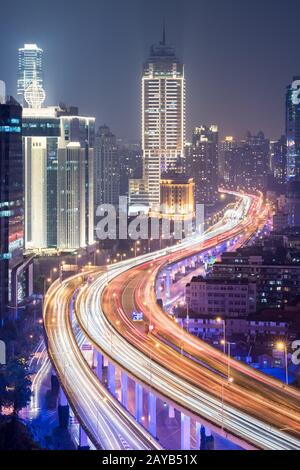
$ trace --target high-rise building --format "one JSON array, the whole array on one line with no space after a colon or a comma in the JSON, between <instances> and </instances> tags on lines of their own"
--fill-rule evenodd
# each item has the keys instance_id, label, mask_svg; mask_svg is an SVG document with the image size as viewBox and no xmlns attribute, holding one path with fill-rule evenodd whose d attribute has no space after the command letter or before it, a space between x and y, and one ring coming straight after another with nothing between
<instances>
[{"instance_id":1,"label":"high-rise building","mask_svg":"<svg viewBox=\"0 0 300 470\"><path fill-rule=\"evenodd\" d=\"M249 149L250 152L248 157L245 161L245 170L250 181L249 188L264 189L266 185L267 177L270 172L270 147L269 140L265 138L265 134L261 131L254 135L248 132L246 138L246 145Z\"/></svg>"},{"instance_id":2,"label":"high-rise building","mask_svg":"<svg viewBox=\"0 0 300 470\"><path fill-rule=\"evenodd\" d=\"M188 173L190 177L194 177L195 183L195 202L198 204L213 204L217 201L218 195L218 128L216 125L195 127L192 138L192 148L189 154L187 165Z\"/></svg>"},{"instance_id":3,"label":"high-rise building","mask_svg":"<svg viewBox=\"0 0 300 470\"><path fill-rule=\"evenodd\" d=\"M167 45L164 30L162 41L157 45L151 47L150 54L144 65L142 80L142 139L143 161L143 179L131 183L130 203L141 202L141 195L138 189L140 186L142 194L146 190L148 197L144 203L153 209L158 208L160 201L160 177L162 172L173 170L176 166L178 159L182 159L184 155L185 135L185 89L184 66L177 58L173 47Z\"/></svg>"},{"instance_id":4,"label":"high-rise building","mask_svg":"<svg viewBox=\"0 0 300 470\"><path fill-rule=\"evenodd\" d=\"M22 147L22 107L11 97L6 100L5 95L5 88L2 82L0 87L2 91L0 94L0 322L5 318L7 305L12 301L12 296L16 297L17 293L13 291L12 271L21 258L24 241L23 190L23 170Z\"/></svg>"},{"instance_id":5,"label":"high-rise building","mask_svg":"<svg viewBox=\"0 0 300 470\"><path fill-rule=\"evenodd\" d=\"M98 205L105 203L117 206L120 193L120 155L115 136L110 130L108 126L105 125L98 128L95 138L95 148L94 171L94 199L95 211Z\"/></svg>"},{"instance_id":6,"label":"high-rise building","mask_svg":"<svg viewBox=\"0 0 300 470\"><path fill-rule=\"evenodd\" d=\"M224 164L224 181L232 188L240 188L248 190L263 190L266 188L267 178L271 171L270 166L270 145L269 140L265 138L263 132L259 132L257 135L253 135L249 132L248 132L245 140L234 144L230 150L225 151Z\"/></svg>"},{"instance_id":7,"label":"high-rise building","mask_svg":"<svg viewBox=\"0 0 300 470\"><path fill-rule=\"evenodd\" d=\"M52 107L41 109L37 111L30 108L23 109L23 145L25 172L25 245L28 249L32 248L36 249L57 246L57 187L58 141L61 133L60 124L60 120L56 113L58 108Z\"/></svg>"},{"instance_id":8,"label":"high-rise building","mask_svg":"<svg viewBox=\"0 0 300 470\"><path fill-rule=\"evenodd\" d=\"M297 179L293 179L287 183L287 196L286 200L287 200L286 208L288 216L288 226L300 226L300 181Z\"/></svg>"},{"instance_id":9,"label":"high-rise building","mask_svg":"<svg viewBox=\"0 0 300 470\"><path fill-rule=\"evenodd\" d=\"M43 89L43 77L42 60L43 50L35 44L26 44L21 48L19 49L18 60L18 70L17 93L18 99L22 106L27 106L28 104L25 98L25 92L35 79L39 88Z\"/></svg>"},{"instance_id":10,"label":"high-rise building","mask_svg":"<svg viewBox=\"0 0 300 470\"><path fill-rule=\"evenodd\" d=\"M94 235L93 175L94 129L95 119L71 114L77 109L62 109L58 107L49 107L36 109L27 108L23 109L23 143L25 167L25 192L26 240L26 249L56 248L61 249L76 249L93 243Z\"/></svg>"},{"instance_id":11,"label":"high-rise building","mask_svg":"<svg viewBox=\"0 0 300 470\"><path fill-rule=\"evenodd\" d=\"M227 185L232 188L236 188L236 183L237 167L238 161L236 149L239 145L237 141L231 136L227 136L224 140L220 142L219 149L219 175L220 179Z\"/></svg>"},{"instance_id":12,"label":"high-rise building","mask_svg":"<svg viewBox=\"0 0 300 470\"><path fill-rule=\"evenodd\" d=\"M141 146L139 142L126 142L122 139L118 139L117 144L119 156L120 166L120 195L125 196L129 196L129 180L142 178L143 171L142 156Z\"/></svg>"},{"instance_id":13,"label":"high-rise building","mask_svg":"<svg viewBox=\"0 0 300 470\"><path fill-rule=\"evenodd\" d=\"M57 240L58 249L72 249L91 245L94 241L94 190L93 186L94 178L94 150L95 128L95 118L78 116L60 116L61 130L61 134L58 145L58 203L57 211L58 215ZM72 234L72 227L77 226L81 236Z\"/></svg>"},{"instance_id":14,"label":"high-rise building","mask_svg":"<svg viewBox=\"0 0 300 470\"><path fill-rule=\"evenodd\" d=\"M270 162L271 172L274 178L275 182L281 185L285 184L287 179L287 152L286 137L284 134L279 140L270 142Z\"/></svg>"},{"instance_id":15,"label":"high-rise building","mask_svg":"<svg viewBox=\"0 0 300 470\"><path fill-rule=\"evenodd\" d=\"M287 87L286 98L286 126L287 148L287 176L288 180L295 179L300 177L300 76L294 76L291 84Z\"/></svg>"}]
</instances>

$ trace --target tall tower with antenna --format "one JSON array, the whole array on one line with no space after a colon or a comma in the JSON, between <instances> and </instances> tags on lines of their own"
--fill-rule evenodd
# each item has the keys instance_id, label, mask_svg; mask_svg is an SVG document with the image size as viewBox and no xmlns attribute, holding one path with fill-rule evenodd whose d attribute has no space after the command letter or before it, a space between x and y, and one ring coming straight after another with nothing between
<instances>
[{"instance_id":1,"label":"tall tower with antenna","mask_svg":"<svg viewBox=\"0 0 300 470\"><path fill-rule=\"evenodd\" d=\"M179 160L183 159L185 140L185 87L184 66L177 57L173 47L167 44L165 24L163 22L162 40L151 47L149 56L144 64L142 78L142 139L143 161L143 179L139 181L131 180L129 189L130 195L130 203L135 204L135 195L141 204L141 198L139 192L139 185L143 194L147 194L148 201L144 204L149 206L152 211L160 206L160 181L162 173L174 170Z\"/></svg>"}]
</instances>

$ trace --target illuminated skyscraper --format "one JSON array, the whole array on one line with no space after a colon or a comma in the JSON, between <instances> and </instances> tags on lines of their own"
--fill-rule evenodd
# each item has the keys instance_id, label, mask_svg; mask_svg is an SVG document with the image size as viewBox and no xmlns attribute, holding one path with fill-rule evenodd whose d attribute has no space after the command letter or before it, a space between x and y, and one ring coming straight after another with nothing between
<instances>
[{"instance_id":1,"label":"illuminated skyscraper","mask_svg":"<svg viewBox=\"0 0 300 470\"><path fill-rule=\"evenodd\" d=\"M43 88L43 81L42 58L43 50L35 44L26 44L21 48L19 49L18 62L18 70L17 93L18 99L21 105L27 107L27 102L25 99L25 92L28 87L32 84L33 80L36 80L37 86Z\"/></svg>"},{"instance_id":2,"label":"illuminated skyscraper","mask_svg":"<svg viewBox=\"0 0 300 470\"><path fill-rule=\"evenodd\" d=\"M300 76L294 76L291 85L287 86L286 101L286 125L287 147L287 180L295 179L299 179L300 175Z\"/></svg>"},{"instance_id":3,"label":"illuminated skyscraper","mask_svg":"<svg viewBox=\"0 0 300 470\"><path fill-rule=\"evenodd\" d=\"M104 125L99 128L96 134L95 141L95 159L94 172L95 176L94 181L94 196L95 210L99 204L107 203L108 204L118 205L118 200L120 193L120 160L115 135L110 131L109 127Z\"/></svg>"},{"instance_id":4,"label":"illuminated skyscraper","mask_svg":"<svg viewBox=\"0 0 300 470\"><path fill-rule=\"evenodd\" d=\"M194 177L195 181L195 202L198 204L213 204L217 201L218 195L218 128L215 124L210 126L201 126L194 129L192 143L192 150L190 151L187 163L188 173L190 177Z\"/></svg>"},{"instance_id":5,"label":"illuminated skyscraper","mask_svg":"<svg viewBox=\"0 0 300 470\"><path fill-rule=\"evenodd\" d=\"M24 241L23 212L23 171L22 148L22 108L13 98L5 99L5 92L0 95L0 322L4 319L6 306L12 301L12 297L18 295L14 291L13 270L21 258ZM2 84L2 90L5 90Z\"/></svg>"},{"instance_id":6,"label":"illuminated skyscraper","mask_svg":"<svg viewBox=\"0 0 300 470\"><path fill-rule=\"evenodd\" d=\"M287 174L287 153L286 136L283 135L279 140L270 142L270 161L271 171L273 175L275 182L281 185L286 184Z\"/></svg>"},{"instance_id":7,"label":"illuminated skyscraper","mask_svg":"<svg viewBox=\"0 0 300 470\"><path fill-rule=\"evenodd\" d=\"M58 108L52 107L35 110L28 108L23 109L23 146L25 170L25 246L29 249L36 249L57 246L57 183L58 143L61 133L60 124L60 120L57 114Z\"/></svg>"},{"instance_id":8,"label":"illuminated skyscraper","mask_svg":"<svg viewBox=\"0 0 300 470\"><path fill-rule=\"evenodd\" d=\"M249 131L246 136L246 144L245 149L247 157L241 159L242 168L245 173L245 179L248 183L248 188L264 190L266 186L268 173L270 175L270 143L261 130L256 134L251 134Z\"/></svg>"},{"instance_id":9,"label":"illuminated skyscraper","mask_svg":"<svg viewBox=\"0 0 300 470\"><path fill-rule=\"evenodd\" d=\"M25 192L26 240L26 248L31 249L55 248L62 249L76 249L93 243L93 156L94 134L94 118L88 118L77 116L72 113L75 109L65 110L56 107L36 109L27 108L23 110L23 142L25 166Z\"/></svg>"},{"instance_id":10,"label":"illuminated skyscraper","mask_svg":"<svg viewBox=\"0 0 300 470\"><path fill-rule=\"evenodd\" d=\"M148 193L148 199L143 202L152 209L160 205L160 181L161 173L175 169L177 162L183 158L185 141L185 88L184 67L175 54L173 47L166 44L165 31L163 31L162 41L157 45L152 45L149 57L144 65L142 80L142 139L143 161L143 179L132 181L130 185L130 203L141 202L141 194ZM140 184L141 191L137 190Z\"/></svg>"},{"instance_id":11,"label":"illuminated skyscraper","mask_svg":"<svg viewBox=\"0 0 300 470\"><path fill-rule=\"evenodd\" d=\"M218 157L219 163L219 171L220 179L226 184L230 186L234 186L235 184L236 167L235 160L235 156L236 156L234 151L239 143L231 136L226 136L225 139L220 142L219 147Z\"/></svg>"},{"instance_id":12,"label":"illuminated skyscraper","mask_svg":"<svg viewBox=\"0 0 300 470\"><path fill-rule=\"evenodd\" d=\"M59 249L74 249L91 245L94 241L94 150L95 128L95 118L76 116L61 116L61 134L58 145L58 198L57 211L58 215L57 228L57 244Z\"/></svg>"}]
</instances>

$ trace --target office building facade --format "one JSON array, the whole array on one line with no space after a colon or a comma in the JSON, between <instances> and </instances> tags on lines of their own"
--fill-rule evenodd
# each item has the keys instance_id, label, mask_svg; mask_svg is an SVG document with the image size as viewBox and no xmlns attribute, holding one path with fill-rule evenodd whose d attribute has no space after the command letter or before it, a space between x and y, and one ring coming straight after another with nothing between
<instances>
[{"instance_id":1,"label":"office building facade","mask_svg":"<svg viewBox=\"0 0 300 470\"><path fill-rule=\"evenodd\" d=\"M287 140L284 134L279 140L270 142L270 164L271 172L274 178L275 182L279 185L285 185L287 178Z\"/></svg>"},{"instance_id":2,"label":"office building facade","mask_svg":"<svg viewBox=\"0 0 300 470\"><path fill-rule=\"evenodd\" d=\"M7 307L13 298L17 298L17 292L14 292L13 271L14 267L21 260L24 241L24 201L22 143L22 108L13 98L5 99L5 91L0 98L0 321L3 321L7 313Z\"/></svg>"},{"instance_id":3,"label":"office building facade","mask_svg":"<svg viewBox=\"0 0 300 470\"><path fill-rule=\"evenodd\" d=\"M163 216L176 220L185 219L192 219L195 211L194 196L194 180L182 174L168 172L162 175L161 182L161 207Z\"/></svg>"},{"instance_id":4,"label":"office building facade","mask_svg":"<svg viewBox=\"0 0 300 470\"><path fill-rule=\"evenodd\" d=\"M256 283L245 280L213 279L205 278L198 276L191 279L190 283L187 284L185 293L186 301L190 311L199 315L210 316L237 317L245 317L256 310Z\"/></svg>"},{"instance_id":5,"label":"office building facade","mask_svg":"<svg viewBox=\"0 0 300 470\"><path fill-rule=\"evenodd\" d=\"M17 96L19 101L21 105L27 107L28 104L25 98L25 92L27 88L31 85L34 80L37 82L38 87L43 89L43 71L42 62L43 50L35 44L24 44L24 47L20 48L18 52L18 69L17 92Z\"/></svg>"},{"instance_id":6,"label":"office building facade","mask_svg":"<svg viewBox=\"0 0 300 470\"><path fill-rule=\"evenodd\" d=\"M287 87L286 98L286 127L287 149L287 180L295 179L299 179L300 175L300 76L294 76L291 84Z\"/></svg>"},{"instance_id":7,"label":"office building facade","mask_svg":"<svg viewBox=\"0 0 300 470\"><path fill-rule=\"evenodd\" d=\"M148 197L144 204L155 210L160 206L160 177L163 172L174 170L179 159L183 159L185 140L185 87L184 66L178 59L173 48L166 43L164 32L162 40L158 45L151 46L150 55L144 65L142 80L142 140L143 162L143 179L130 184L133 191L130 195L130 202L134 203L141 200L138 188L139 184L142 193L146 190Z\"/></svg>"},{"instance_id":8,"label":"office building facade","mask_svg":"<svg viewBox=\"0 0 300 470\"><path fill-rule=\"evenodd\" d=\"M76 109L66 110L57 107L50 107L37 109L23 108L23 145L25 168L25 188L26 248L33 250L51 248L62 250L75 249L91 244L94 239L93 179L94 119L69 114ZM75 235L70 233L77 226ZM77 218L81 220L76 222Z\"/></svg>"},{"instance_id":9,"label":"office building facade","mask_svg":"<svg viewBox=\"0 0 300 470\"><path fill-rule=\"evenodd\" d=\"M190 177L194 177L195 183L195 202L198 204L205 204L210 205L216 203L218 196L218 128L215 124L210 126L201 126L194 129L192 140L192 148L189 153L189 157L187 161L187 170Z\"/></svg>"},{"instance_id":10,"label":"office building facade","mask_svg":"<svg viewBox=\"0 0 300 470\"><path fill-rule=\"evenodd\" d=\"M111 204L115 206L118 206L120 192L120 168L121 170L120 153L117 144L115 136L106 125L99 127L95 137L95 147L94 170L94 197L95 211L100 204Z\"/></svg>"},{"instance_id":11,"label":"office building facade","mask_svg":"<svg viewBox=\"0 0 300 470\"><path fill-rule=\"evenodd\" d=\"M58 248L62 250L75 249L93 244L94 240L94 157L95 131L95 118L76 116L60 116L61 130L58 146L58 205L57 209L58 217L57 230ZM78 234L73 233L77 226Z\"/></svg>"}]
</instances>

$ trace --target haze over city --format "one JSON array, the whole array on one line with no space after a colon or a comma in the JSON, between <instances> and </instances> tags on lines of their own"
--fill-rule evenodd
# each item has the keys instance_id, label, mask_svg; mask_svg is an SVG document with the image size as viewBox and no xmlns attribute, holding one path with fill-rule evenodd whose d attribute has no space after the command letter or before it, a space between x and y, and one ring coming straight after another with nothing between
<instances>
[{"instance_id":1,"label":"haze over city","mask_svg":"<svg viewBox=\"0 0 300 470\"><path fill-rule=\"evenodd\" d=\"M262 129L272 140L282 133L284 126L284 98L285 88L299 61L298 45L300 40L298 21L300 6L298 0L290 0L285 4L279 0L255 0L248 2L237 0L220 1L216 0L154 0L150 2L138 0L87 0L84 9L81 3L68 0L41 3L36 0L15 0L13 9L7 2L2 5L1 16L6 19L2 24L0 34L1 71L11 94L15 93L15 76L17 65L15 50L23 43L37 42L44 51L44 71L48 104L64 101L77 104L83 113L96 116L99 122L105 122L113 128L117 135L136 140L140 139L140 81L141 67L150 45L160 40L163 21L165 17L168 42L173 44L186 69L187 89L187 137L198 122L214 122L218 124L222 135L234 135L241 139L247 130L256 131Z\"/></svg>"}]
</instances>

